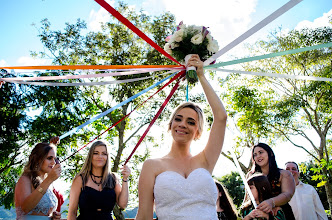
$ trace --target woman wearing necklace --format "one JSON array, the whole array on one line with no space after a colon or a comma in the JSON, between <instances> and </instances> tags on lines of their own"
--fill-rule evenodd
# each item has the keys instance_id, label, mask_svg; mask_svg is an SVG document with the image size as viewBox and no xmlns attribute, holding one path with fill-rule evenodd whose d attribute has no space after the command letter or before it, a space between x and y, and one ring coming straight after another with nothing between
<instances>
[{"instance_id":1,"label":"woman wearing necklace","mask_svg":"<svg viewBox=\"0 0 332 220\"><path fill-rule=\"evenodd\" d=\"M122 187L119 182L119 181L114 174L109 171L109 158L106 144L101 141L95 141L92 145L89 151L88 155L82 168L78 175L74 179L71 187L68 214L67 219L70 220L76 219L83 220L112 220L112 211L115 204L116 204L123 209L127 206L128 200L128 179L131 172L127 165L122 168ZM78 208L80 213L77 218L77 212Z\"/></svg>"}]
</instances>

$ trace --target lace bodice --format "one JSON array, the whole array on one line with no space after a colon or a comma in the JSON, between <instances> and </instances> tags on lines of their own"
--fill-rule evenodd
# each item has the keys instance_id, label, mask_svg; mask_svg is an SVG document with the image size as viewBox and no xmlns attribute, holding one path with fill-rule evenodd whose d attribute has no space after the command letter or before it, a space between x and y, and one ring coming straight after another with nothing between
<instances>
[{"instance_id":1,"label":"lace bodice","mask_svg":"<svg viewBox=\"0 0 332 220\"><path fill-rule=\"evenodd\" d=\"M218 193L217 188L209 172L203 168L199 168L192 171L187 178L185 178L179 174L173 171L166 171L160 174L156 178L154 188L154 193L157 219L164 220L175 220L173 219L182 220L186 220L190 219L193 220L197 219L202 220L217 220L216 204Z\"/></svg>"},{"instance_id":2,"label":"lace bodice","mask_svg":"<svg viewBox=\"0 0 332 220\"><path fill-rule=\"evenodd\" d=\"M42 213L47 216L51 214L55 211L56 211L58 200L57 198L51 189L48 188L43 196L39 202L28 214L30 214L34 212L38 213ZM17 219L22 219L25 214L22 210L21 207L16 207L16 211Z\"/></svg>"}]
</instances>

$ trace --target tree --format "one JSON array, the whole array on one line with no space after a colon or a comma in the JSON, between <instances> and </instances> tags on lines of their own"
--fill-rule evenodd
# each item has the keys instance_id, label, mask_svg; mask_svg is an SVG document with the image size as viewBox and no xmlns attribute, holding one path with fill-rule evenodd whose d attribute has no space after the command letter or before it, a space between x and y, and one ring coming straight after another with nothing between
<instances>
[{"instance_id":1,"label":"tree","mask_svg":"<svg viewBox=\"0 0 332 220\"><path fill-rule=\"evenodd\" d=\"M0 148L0 196L1 194L0 206L4 205L7 209L13 206L13 197L16 180L20 174L22 169L20 165L22 152L21 148L25 145L25 140L27 135L23 128L28 122L28 118L24 111L29 107L30 93L24 85L22 86L9 83L5 83L1 88L0 105ZM4 70L0 70L1 77L14 77L18 76Z\"/></svg>"},{"instance_id":2,"label":"tree","mask_svg":"<svg viewBox=\"0 0 332 220\"><path fill-rule=\"evenodd\" d=\"M246 77L245 79L237 74L229 77L228 87L229 109L230 115L234 120L239 130L243 135L237 142L239 146L251 146L259 141L264 140L273 146L277 140L287 141L307 152L316 163L320 164L321 169L316 171L320 174L322 186L324 184L330 211L332 208L332 185L331 152L330 148L332 117L332 101L329 96L332 92L332 83L325 81L286 79L275 77ZM331 48L324 48L291 55L267 59L244 65L245 70L249 71L278 73L305 76L325 77L332 78ZM276 32L267 40L261 40L250 47L253 54L260 53L270 53L311 46L318 44L332 42L332 26L312 29L293 30L286 34Z\"/></svg>"},{"instance_id":3,"label":"tree","mask_svg":"<svg viewBox=\"0 0 332 220\"><path fill-rule=\"evenodd\" d=\"M311 161L307 161L299 164L300 174L299 178L302 182L313 186L317 192L325 209L328 209L328 203L326 193L323 187L318 187L318 185L320 182L320 180L314 180L313 177L315 176L314 169L318 167L315 163Z\"/></svg>"},{"instance_id":4,"label":"tree","mask_svg":"<svg viewBox=\"0 0 332 220\"><path fill-rule=\"evenodd\" d=\"M216 179L223 184L227 190L234 203L237 207L238 208L240 207L243 201L245 193L243 182L239 174L240 173L234 172L232 171L231 173L223 176L219 178Z\"/></svg>"}]
</instances>

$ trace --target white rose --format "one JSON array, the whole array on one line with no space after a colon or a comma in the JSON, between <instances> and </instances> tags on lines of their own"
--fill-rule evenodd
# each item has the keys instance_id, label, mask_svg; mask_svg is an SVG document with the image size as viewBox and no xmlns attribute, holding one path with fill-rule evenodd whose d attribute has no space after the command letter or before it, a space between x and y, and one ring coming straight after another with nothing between
<instances>
[{"instance_id":1,"label":"white rose","mask_svg":"<svg viewBox=\"0 0 332 220\"><path fill-rule=\"evenodd\" d=\"M198 34L194 35L191 39L191 41L192 43L197 45L202 43L203 39L203 38L202 34Z\"/></svg>"},{"instance_id":2,"label":"white rose","mask_svg":"<svg viewBox=\"0 0 332 220\"><path fill-rule=\"evenodd\" d=\"M171 49L173 49L179 46L179 44L175 42L172 42L170 45Z\"/></svg>"},{"instance_id":3,"label":"white rose","mask_svg":"<svg viewBox=\"0 0 332 220\"><path fill-rule=\"evenodd\" d=\"M207 46L207 48L211 53L215 53L218 52L219 48L218 43L216 40L213 40L209 42Z\"/></svg>"},{"instance_id":4,"label":"white rose","mask_svg":"<svg viewBox=\"0 0 332 220\"><path fill-rule=\"evenodd\" d=\"M166 43L164 46L164 50L169 54L171 55L172 53L171 47L170 43Z\"/></svg>"},{"instance_id":5,"label":"white rose","mask_svg":"<svg viewBox=\"0 0 332 220\"><path fill-rule=\"evenodd\" d=\"M173 36L173 41L179 42L182 41L184 33L184 31L185 30L181 29L177 31L176 31Z\"/></svg>"}]
</instances>

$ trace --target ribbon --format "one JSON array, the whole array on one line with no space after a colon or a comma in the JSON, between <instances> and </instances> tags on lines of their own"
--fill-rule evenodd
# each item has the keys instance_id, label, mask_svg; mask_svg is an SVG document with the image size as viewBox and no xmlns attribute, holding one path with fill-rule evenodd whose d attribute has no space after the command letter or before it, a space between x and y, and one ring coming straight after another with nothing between
<instances>
[{"instance_id":1,"label":"ribbon","mask_svg":"<svg viewBox=\"0 0 332 220\"><path fill-rule=\"evenodd\" d=\"M303 0L290 0L290 1L278 9L253 27L247 31L230 43L216 53L205 61L204 60L204 65L207 66L219 57L227 52L249 37L280 16L293 7L297 4Z\"/></svg>"},{"instance_id":2,"label":"ribbon","mask_svg":"<svg viewBox=\"0 0 332 220\"><path fill-rule=\"evenodd\" d=\"M252 193L245 177L241 169L238 161L233 151L231 151L232 157L239 174L240 174L242 180L244 184L246 191L247 191L250 198L255 208L257 208L257 204L254 197Z\"/></svg>"},{"instance_id":3,"label":"ribbon","mask_svg":"<svg viewBox=\"0 0 332 220\"><path fill-rule=\"evenodd\" d=\"M247 74L250 75L265 76L281 78L287 78L296 79L307 80L326 81L332 81L332 78L318 77L306 76L294 75L280 74L272 73L258 72L254 72L237 70L219 69L215 69L213 68L210 70L219 71L233 73Z\"/></svg>"},{"instance_id":4,"label":"ribbon","mask_svg":"<svg viewBox=\"0 0 332 220\"><path fill-rule=\"evenodd\" d=\"M86 69L131 69L150 68L172 68L181 67L183 66L175 65L53 65L51 66L24 66L4 67L0 67L0 69L30 69L35 70L39 69L54 70L67 70Z\"/></svg>"},{"instance_id":5,"label":"ribbon","mask_svg":"<svg viewBox=\"0 0 332 220\"><path fill-rule=\"evenodd\" d=\"M170 55L163 49L153 41L146 35L134 25L126 18L123 16L111 6L103 0L95 0L97 3L110 13L121 22L135 33L153 47L162 54L164 55L171 60L181 65L179 62Z\"/></svg>"},{"instance_id":6,"label":"ribbon","mask_svg":"<svg viewBox=\"0 0 332 220\"><path fill-rule=\"evenodd\" d=\"M180 72L172 78L172 79L159 89L156 92L143 102L135 107L132 111L123 117L122 118L107 129L105 131L98 135L92 140L79 149L69 156L65 158L65 159L60 162L61 163L65 161L69 158L76 154L78 152L83 149L91 143L97 139L105 133L114 127L126 118L133 112L138 108L141 106L150 99L156 94L167 86L182 75L182 73Z\"/></svg>"},{"instance_id":7,"label":"ribbon","mask_svg":"<svg viewBox=\"0 0 332 220\"><path fill-rule=\"evenodd\" d=\"M157 86L166 80L174 76L177 73L173 73L173 74L160 81L153 85L149 87L134 95L126 100L111 108L98 115L93 118L90 119L86 122L81 125L76 127L70 131L60 136L60 140L76 132L80 129L89 124L106 115L114 110L131 101L148 91L153 88Z\"/></svg>"},{"instance_id":8,"label":"ribbon","mask_svg":"<svg viewBox=\"0 0 332 220\"><path fill-rule=\"evenodd\" d=\"M147 76L149 77L144 77L131 79L121 80L106 81L98 82L91 82L73 83L57 83L39 82L30 82L20 81L16 81L8 80L11 78L5 78L7 79L3 81L14 83L23 84L35 85L46 86L92 86L99 85L118 84L132 82L139 81L155 77L156 76ZM165 73L159 75L162 75L169 74L169 72Z\"/></svg>"},{"instance_id":9,"label":"ribbon","mask_svg":"<svg viewBox=\"0 0 332 220\"><path fill-rule=\"evenodd\" d=\"M175 85L166 99L150 123L148 127L143 134L136 145L131 153L126 160L124 164L125 166L127 163L133 155L145 137L146 135L149 131L152 126L163 110L168 102L169 102L170 98L172 97L176 90L179 86L179 84L185 75L185 71L180 71L181 77Z\"/></svg>"},{"instance_id":10,"label":"ribbon","mask_svg":"<svg viewBox=\"0 0 332 220\"><path fill-rule=\"evenodd\" d=\"M328 42L330 43L320 44L318 45L301 48L295 49L279 52L273 53L257 56L246 58L238 59L225 62L222 62L203 67L207 69L212 68L216 68L218 67L232 65L241 63L254 61L264 59L280 56L285 55L303 52L311 50L318 49L326 47L330 47L332 46L332 42Z\"/></svg>"},{"instance_id":11,"label":"ribbon","mask_svg":"<svg viewBox=\"0 0 332 220\"><path fill-rule=\"evenodd\" d=\"M151 69L142 69L133 71L115 72L111 72L96 74L91 74L75 75L55 76L50 76L30 77L25 77L5 78L0 78L0 80L7 81L24 81L43 80L51 80L70 79L75 79L92 78L96 78L114 76L120 76L138 74L144 73L152 71L172 70L180 70L184 68L153 68Z\"/></svg>"}]
</instances>

